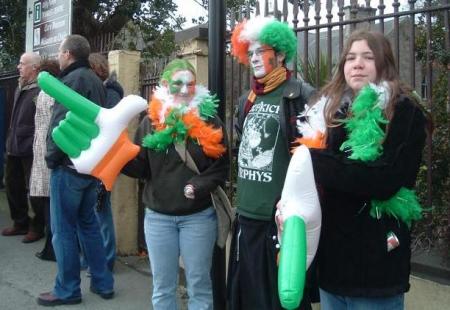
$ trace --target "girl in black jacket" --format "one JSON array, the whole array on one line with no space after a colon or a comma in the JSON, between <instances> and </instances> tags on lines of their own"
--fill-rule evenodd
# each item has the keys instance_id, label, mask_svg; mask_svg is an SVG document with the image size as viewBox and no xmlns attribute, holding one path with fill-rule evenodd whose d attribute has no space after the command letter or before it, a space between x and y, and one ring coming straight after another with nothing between
<instances>
[{"instance_id":1,"label":"girl in black jacket","mask_svg":"<svg viewBox=\"0 0 450 310\"><path fill-rule=\"evenodd\" d=\"M409 289L410 259L410 231L411 221L421 218L421 210L413 191L426 136L427 119L416 98L399 80L392 51L389 41L380 33L361 31L351 35L344 50L335 75L329 84L325 86L318 101L324 105L325 129L325 150L312 149L311 153L316 181L320 187L322 214L322 230L318 253L319 283L321 290L321 309L403 309L404 295Z\"/></svg>"},{"instance_id":2,"label":"girl in black jacket","mask_svg":"<svg viewBox=\"0 0 450 310\"><path fill-rule=\"evenodd\" d=\"M216 115L217 101L204 86L197 85L195 71L192 65L186 60L176 59L167 65L162 75L160 85L152 95L147 117L143 119L136 133L135 142L143 146L137 158L128 164L124 170L125 174L146 180L142 199L146 209L144 228L153 278L152 306L156 310L176 309L176 290L177 286L179 257L183 259L189 298L188 309L213 309L212 287L210 274L213 250L217 234L217 220L210 193L225 181L229 165L229 159L226 152L225 133ZM186 162L190 155L199 171L199 175L193 171Z\"/></svg>"}]
</instances>

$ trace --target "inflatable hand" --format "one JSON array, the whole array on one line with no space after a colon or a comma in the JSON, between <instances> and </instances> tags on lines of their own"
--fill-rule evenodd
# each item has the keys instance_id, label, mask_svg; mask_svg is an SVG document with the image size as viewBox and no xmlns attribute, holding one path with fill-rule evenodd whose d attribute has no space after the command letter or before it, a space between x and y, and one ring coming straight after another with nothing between
<instances>
[{"instance_id":1,"label":"inflatable hand","mask_svg":"<svg viewBox=\"0 0 450 310\"><path fill-rule=\"evenodd\" d=\"M305 281L306 271L313 259L317 250L318 243L320 235L321 221L321 211L315 183L313 170L310 153L306 146L300 146L295 151L289 165L283 189L279 207L277 217L282 219L283 228L282 235L280 239L281 247L279 261L278 284L279 295L282 306L287 309L296 309L302 300Z\"/></svg>"},{"instance_id":2,"label":"inflatable hand","mask_svg":"<svg viewBox=\"0 0 450 310\"><path fill-rule=\"evenodd\" d=\"M58 147L70 157L77 171L84 174L90 174L100 179L104 184L107 190L111 190L117 176L124 165L130 160L136 156L140 148L129 140L127 132L127 125L132 118L147 107L147 102L141 96L131 95L124 98L112 109L102 108L68 87L46 72L41 72L38 77L38 83L41 89L69 110L65 119L52 131L52 137Z\"/></svg>"}]
</instances>

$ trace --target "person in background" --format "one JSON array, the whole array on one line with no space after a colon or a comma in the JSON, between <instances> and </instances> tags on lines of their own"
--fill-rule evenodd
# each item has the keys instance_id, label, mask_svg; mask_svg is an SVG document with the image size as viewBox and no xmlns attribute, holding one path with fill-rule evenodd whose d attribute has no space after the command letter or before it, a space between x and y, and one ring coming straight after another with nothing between
<instances>
[{"instance_id":1,"label":"person in background","mask_svg":"<svg viewBox=\"0 0 450 310\"><path fill-rule=\"evenodd\" d=\"M147 116L143 119L136 133L135 143L144 145L136 159L127 164L123 171L126 175L145 180L145 186L143 190L143 202L146 208L144 228L153 278L153 289L152 302L154 310L176 309L176 293L178 281L179 257L183 260L186 276L189 309L213 309L212 283L210 274L212 262L213 250L217 234L217 219L210 192L226 181L229 159L226 152L226 134L223 126L217 115L217 102L205 87L196 84L196 73L192 65L186 60L177 59L172 61L165 67L160 83L152 97ZM190 155L198 170L199 174L190 169L186 163Z\"/></svg>"},{"instance_id":2,"label":"person in background","mask_svg":"<svg viewBox=\"0 0 450 310\"><path fill-rule=\"evenodd\" d=\"M53 130L65 117L68 111L63 105L56 103L54 107L47 137L47 152L45 158L47 165L51 170L50 185L50 197L51 225L53 236L53 245L57 262L57 274L53 291L40 294L37 300L38 304L44 306L51 306L81 303L79 241L87 258L89 268L92 275L90 283L90 290L104 299L110 299L114 297L114 281L112 273L107 266L106 255L98 222L95 216L94 209L98 199L97 189L99 181L93 176L79 173L75 170L72 162L69 158L57 145L53 139L51 134ZM91 101L101 106L106 105L106 93L102 82L91 69L88 60L90 52L90 45L85 37L78 35L68 35L60 45L58 56L61 72L61 80L64 84Z\"/></svg>"},{"instance_id":3,"label":"person in background","mask_svg":"<svg viewBox=\"0 0 450 310\"><path fill-rule=\"evenodd\" d=\"M35 128L35 121L36 101L40 90L36 82L36 79L39 72L40 58L39 54L29 53L24 53L21 57L17 67L20 75L19 80L19 84L15 93L12 115L6 141L6 161L5 176L6 194L14 226L3 229L2 234L4 236L25 235L21 242L28 243L34 242L44 237L45 217L43 205L34 205L31 200L31 206L35 214L31 221L28 212L28 203L29 185L31 170L33 159L33 143Z\"/></svg>"},{"instance_id":4,"label":"person in background","mask_svg":"<svg viewBox=\"0 0 450 310\"><path fill-rule=\"evenodd\" d=\"M100 226L100 228L105 248L108 268L113 271L116 255L116 246L114 225L111 204L111 192L106 191L103 184L99 183L97 190L103 198L102 203L95 208L95 214ZM108 60L101 53L91 53L89 56L89 62L91 67L96 74L102 81L106 89L106 103L105 108L112 108L123 98L124 92L122 87L118 82L115 74L110 75ZM87 263L82 261L82 266ZM86 259L83 254L83 259Z\"/></svg>"},{"instance_id":5,"label":"person in background","mask_svg":"<svg viewBox=\"0 0 450 310\"><path fill-rule=\"evenodd\" d=\"M253 77L251 90L240 98L238 109L237 131L241 136L238 157L237 198L237 215L234 225L234 230L230 252L228 275L228 308L234 310L258 309L263 310L282 309L278 293L278 274L277 257L279 250L276 225L274 219L276 205L280 198L291 155L290 151L294 141L300 135L297 129L297 120L314 91L308 84L291 77L291 73L285 65L295 57L297 46L297 39L288 25L268 17L257 17L238 24L233 31L232 40L232 53L241 63L250 65ZM310 308L309 294L305 293L301 306L302 310Z\"/></svg>"},{"instance_id":6,"label":"person in background","mask_svg":"<svg viewBox=\"0 0 450 310\"><path fill-rule=\"evenodd\" d=\"M46 145L46 139L54 104L54 99L45 93L44 91L40 91L36 103L35 126L35 134L33 144L33 161L30 180L30 200L34 205L38 205L45 210L46 241L43 249L35 254L39 259L46 260L55 261L55 256L52 244L52 236L50 224L50 191L49 187L50 179L50 171L45 163ZM40 65L40 71L46 71L57 77L60 73L59 64L57 60L51 59L42 59Z\"/></svg>"},{"instance_id":7,"label":"person in background","mask_svg":"<svg viewBox=\"0 0 450 310\"><path fill-rule=\"evenodd\" d=\"M367 309L404 309L404 294L409 290L410 262L411 255L410 234L411 223L421 217L421 209L412 190L414 186L421 161L427 129L432 130L432 123L418 101L418 97L400 81L390 43L384 35L376 32L360 31L350 34L333 78L320 92L319 101L325 104L324 114L326 125L326 150L310 149L316 183L321 187L322 228L317 256L321 306L321 310Z\"/></svg>"}]
</instances>

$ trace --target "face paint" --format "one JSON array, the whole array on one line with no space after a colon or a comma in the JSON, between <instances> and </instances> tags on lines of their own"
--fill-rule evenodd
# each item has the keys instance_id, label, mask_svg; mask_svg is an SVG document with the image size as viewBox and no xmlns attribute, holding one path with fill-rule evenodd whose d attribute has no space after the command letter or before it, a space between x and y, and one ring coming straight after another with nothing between
<instances>
[{"instance_id":1,"label":"face paint","mask_svg":"<svg viewBox=\"0 0 450 310\"><path fill-rule=\"evenodd\" d=\"M262 45L258 42L255 42L250 45L248 52L248 55L252 69L253 69L253 73L256 78L261 78L265 76L274 70L277 66L275 51L270 46L266 45Z\"/></svg>"},{"instance_id":2,"label":"face paint","mask_svg":"<svg viewBox=\"0 0 450 310\"><path fill-rule=\"evenodd\" d=\"M196 81L195 77L191 71L187 70L180 70L182 71L177 71L173 74L169 83L169 92L174 98L174 103L180 104L181 103L189 103L195 95L195 89Z\"/></svg>"}]
</instances>

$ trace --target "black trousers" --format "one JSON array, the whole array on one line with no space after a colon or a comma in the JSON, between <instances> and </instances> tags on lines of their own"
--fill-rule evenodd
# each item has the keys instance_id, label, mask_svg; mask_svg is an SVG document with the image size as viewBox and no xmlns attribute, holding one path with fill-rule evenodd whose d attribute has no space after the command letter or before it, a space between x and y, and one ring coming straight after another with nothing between
<instances>
[{"instance_id":1,"label":"black trousers","mask_svg":"<svg viewBox=\"0 0 450 310\"><path fill-rule=\"evenodd\" d=\"M282 309L278 295L278 277L277 256L279 251L277 247L277 229L274 221L263 221L247 218L242 216L238 216L235 221L233 236L230 252L228 274L227 301L229 310L280 310ZM304 291L304 297L298 309L311 309L308 293Z\"/></svg>"},{"instance_id":2,"label":"black trousers","mask_svg":"<svg viewBox=\"0 0 450 310\"><path fill-rule=\"evenodd\" d=\"M33 205L38 206L44 209L45 221L45 227L46 239L44 247L41 252L42 258L50 260L55 260L55 256L52 241L51 223L50 216L50 197L29 197Z\"/></svg>"},{"instance_id":3,"label":"black trousers","mask_svg":"<svg viewBox=\"0 0 450 310\"><path fill-rule=\"evenodd\" d=\"M29 183L33 158L32 156L20 157L8 155L6 159L5 176L6 193L11 216L15 226L23 228L28 228L39 233L43 233L45 224L45 211L43 205L34 205L31 200L31 206L35 215L31 220L28 214L28 201Z\"/></svg>"}]
</instances>

